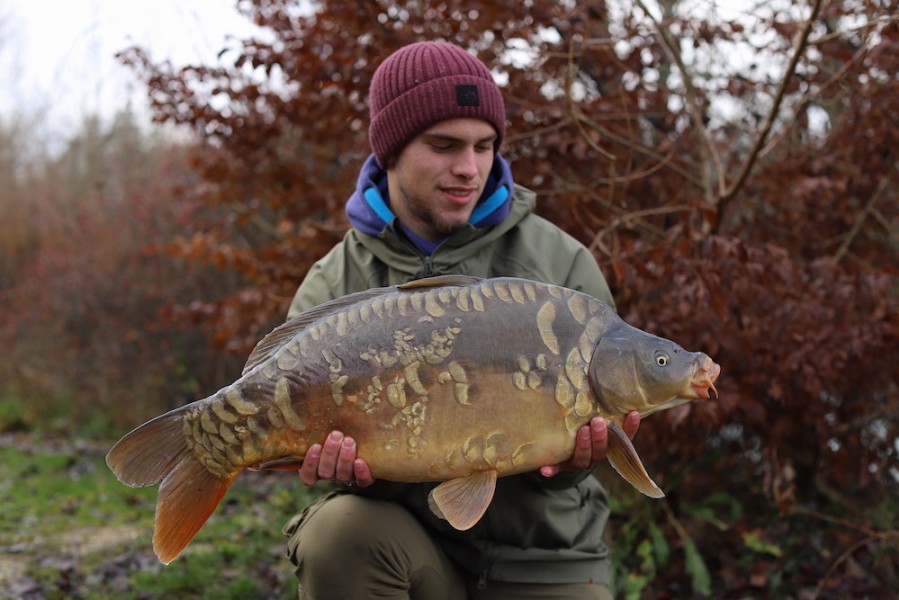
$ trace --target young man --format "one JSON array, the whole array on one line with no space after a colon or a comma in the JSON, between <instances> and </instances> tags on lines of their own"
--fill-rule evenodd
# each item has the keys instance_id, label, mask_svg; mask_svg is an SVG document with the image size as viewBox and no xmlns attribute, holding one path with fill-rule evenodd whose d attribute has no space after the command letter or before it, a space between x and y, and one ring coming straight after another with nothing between
<instances>
[{"instance_id":1,"label":"young man","mask_svg":"<svg viewBox=\"0 0 899 600\"><path fill-rule=\"evenodd\" d=\"M534 213L535 194L513 183L509 166L498 152L506 127L502 96L486 66L463 49L447 43L425 42L403 47L378 67L370 88L370 143L374 153L362 167L356 191L346 205L352 227L343 240L311 268L291 304L290 316L345 294L439 274L459 273L484 277L516 276L560 285L587 292L612 305L609 288L593 257L583 245ZM331 432L326 441L308 450L299 478L308 486L324 478L343 484L343 489L316 502L285 526L291 562L295 563L301 598L342 600L371 598L440 599L609 598L609 553L601 538L608 514L605 492L590 471L606 454L606 423L598 417L578 431L573 457L563 464L545 466L537 472L499 478L493 502L480 522L466 532L457 531L431 513L426 497L435 484L403 484L374 480L362 455L357 455L355 441L341 432ZM627 416L624 429L632 438L640 423L636 411Z\"/></svg>"}]
</instances>

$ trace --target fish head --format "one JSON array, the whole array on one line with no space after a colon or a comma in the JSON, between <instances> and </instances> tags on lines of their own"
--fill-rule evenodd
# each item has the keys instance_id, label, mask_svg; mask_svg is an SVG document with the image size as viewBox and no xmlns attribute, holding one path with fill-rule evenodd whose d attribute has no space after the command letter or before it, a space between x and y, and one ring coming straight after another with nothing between
<instances>
[{"instance_id":1,"label":"fish head","mask_svg":"<svg viewBox=\"0 0 899 600\"><path fill-rule=\"evenodd\" d=\"M648 333L623 323L602 335L593 353L589 368L590 385L601 406L610 413L623 415L635 409L643 416L693 401L718 396L714 383L720 373L720 366L704 353L687 351L672 341Z\"/></svg>"}]
</instances>

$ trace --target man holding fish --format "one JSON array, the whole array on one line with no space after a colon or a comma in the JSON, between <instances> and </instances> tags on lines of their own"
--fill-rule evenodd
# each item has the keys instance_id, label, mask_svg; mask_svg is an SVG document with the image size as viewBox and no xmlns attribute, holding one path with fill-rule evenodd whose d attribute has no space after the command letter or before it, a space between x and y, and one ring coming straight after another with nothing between
<instances>
[{"instance_id":1,"label":"man holding fish","mask_svg":"<svg viewBox=\"0 0 899 600\"><path fill-rule=\"evenodd\" d=\"M352 227L345 239L311 269L291 305L290 316L346 294L442 274L521 277L581 290L613 306L610 290L595 260L583 245L534 213L535 194L514 184L508 164L498 153L505 131L504 102L486 66L466 51L449 43L425 42L403 47L380 64L370 86L370 143L374 153L362 167L357 186L346 207ZM601 416L578 429L574 452L569 461L497 480L494 498L481 521L466 531L456 530L429 510L428 493L437 483L397 483L374 479L353 438L336 430L307 451L299 476L307 486L325 478L343 484L348 493L330 494L293 519L285 528L303 599L405 598L420 599L609 598L610 559L602 537L609 510L604 490L590 472L594 465L606 458L608 427ZM632 439L640 423L640 413L631 411L623 421L623 429Z\"/></svg>"},{"instance_id":2,"label":"man holding fish","mask_svg":"<svg viewBox=\"0 0 899 600\"><path fill-rule=\"evenodd\" d=\"M604 490L591 474L596 463L606 458L620 475L650 498L664 493L649 477L631 442L642 416L713 395L720 367L707 356L628 325L615 313L608 286L590 252L578 242L533 212L535 194L513 184L508 165L497 152L506 129L502 96L484 64L452 44L427 42L401 48L378 67L370 91L372 157L366 162L346 209L353 227L339 244L311 268L292 303L289 320L256 344L239 379L210 396L162 414L126 434L107 454L107 465L124 484L139 487L159 484L152 547L164 564L179 557L244 469L298 469L303 484L332 479L343 488L313 503L284 527L302 599L406 598L427 600L540 598L609 599L610 564L602 536L609 510Z\"/></svg>"}]
</instances>

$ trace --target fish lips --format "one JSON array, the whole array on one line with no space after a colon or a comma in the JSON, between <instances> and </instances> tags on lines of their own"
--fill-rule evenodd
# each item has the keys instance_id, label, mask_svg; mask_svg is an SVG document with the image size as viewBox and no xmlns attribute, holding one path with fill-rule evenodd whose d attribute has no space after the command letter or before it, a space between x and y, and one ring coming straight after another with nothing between
<instances>
[{"instance_id":1,"label":"fish lips","mask_svg":"<svg viewBox=\"0 0 899 600\"><path fill-rule=\"evenodd\" d=\"M707 399L711 398L718 399L718 393L714 384L721 372L721 367L706 355L701 368L697 369L690 386L690 389L694 395L691 399Z\"/></svg>"}]
</instances>

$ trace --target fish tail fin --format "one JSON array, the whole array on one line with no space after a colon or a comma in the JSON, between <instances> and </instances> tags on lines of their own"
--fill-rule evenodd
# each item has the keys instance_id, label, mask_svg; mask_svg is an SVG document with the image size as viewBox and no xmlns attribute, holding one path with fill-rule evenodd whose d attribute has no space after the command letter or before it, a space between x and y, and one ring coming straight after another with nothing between
<instances>
[{"instance_id":1,"label":"fish tail fin","mask_svg":"<svg viewBox=\"0 0 899 600\"><path fill-rule=\"evenodd\" d=\"M153 543L154 551L161 562L167 564L179 556L212 514L235 479L237 472L220 478L212 473L192 456L188 455L182 458L163 479L160 486L157 502Z\"/></svg>"},{"instance_id":2,"label":"fish tail fin","mask_svg":"<svg viewBox=\"0 0 899 600\"><path fill-rule=\"evenodd\" d=\"M616 422L608 421L608 459L610 463L617 472L640 492L650 497L657 498L663 498L665 494L648 475L631 441Z\"/></svg>"},{"instance_id":3,"label":"fish tail fin","mask_svg":"<svg viewBox=\"0 0 899 600\"><path fill-rule=\"evenodd\" d=\"M183 425L184 408L171 411L148 422L129 433L113 446L106 456L107 465L121 482L132 487L143 487L160 484L157 502L153 547L160 561L167 564L179 555L211 515L236 477L237 472L220 478L200 463L188 447Z\"/></svg>"}]
</instances>

